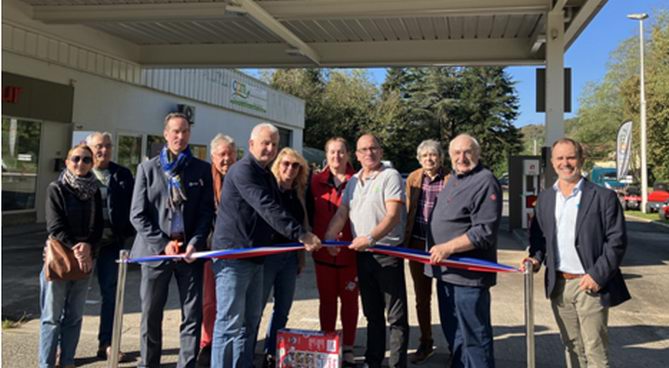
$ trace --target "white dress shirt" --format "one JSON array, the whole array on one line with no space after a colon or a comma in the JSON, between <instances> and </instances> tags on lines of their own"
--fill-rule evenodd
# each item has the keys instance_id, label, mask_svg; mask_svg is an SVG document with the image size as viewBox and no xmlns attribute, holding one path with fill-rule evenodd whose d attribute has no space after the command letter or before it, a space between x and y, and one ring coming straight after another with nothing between
<instances>
[{"instance_id":1,"label":"white dress shirt","mask_svg":"<svg viewBox=\"0 0 669 368\"><path fill-rule=\"evenodd\" d=\"M555 213L557 236L557 270L562 272L576 274L584 274L585 272L575 246L576 233L576 222L582 194L583 179L581 179L574 188L571 194L567 196L563 195L560 190L557 181L553 186L556 192Z\"/></svg>"}]
</instances>

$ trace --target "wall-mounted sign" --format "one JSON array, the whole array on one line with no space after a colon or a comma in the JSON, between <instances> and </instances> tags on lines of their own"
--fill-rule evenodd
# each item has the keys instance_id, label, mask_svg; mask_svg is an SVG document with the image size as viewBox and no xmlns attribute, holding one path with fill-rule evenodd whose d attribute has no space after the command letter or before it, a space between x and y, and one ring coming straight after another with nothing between
<instances>
[{"instance_id":1,"label":"wall-mounted sign","mask_svg":"<svg viewBox=\"0 0 669 368\"><path fill-rule=\"evenodd\" d=\"M242 107L264 113L267 112L268 98L268 94L267 90L260 87L254 86L237 79L232 79L231 87L230 103Z\"/></svg>"}]
</instances>

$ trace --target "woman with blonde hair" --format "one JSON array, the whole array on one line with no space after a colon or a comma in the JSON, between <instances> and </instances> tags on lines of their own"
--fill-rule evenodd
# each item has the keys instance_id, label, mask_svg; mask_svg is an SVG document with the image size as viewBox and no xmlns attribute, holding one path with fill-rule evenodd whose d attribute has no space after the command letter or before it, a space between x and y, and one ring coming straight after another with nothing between
<instances>
[{"instance_id":1,"label":"woman with blonde hair","mask_svg":"<svg viewBox=\"0 0 669 368\"><path fill-rule=\"evenodd\" d=\"M268 256L265 259L263 274L263 306L267 303L270 293L273 289L274 304L271 319L268 325L264 350L265 354L264 367L274 367L276 354L276 334L279 329L285 328L294 296L297 275L301 272L304 266L304 255L303 251L282 253ZM296 219L306 225L306 217L305 196L308 178L308 164L301 154L291 148L283 148L278 154L271 168L278 185L280 201L284 209ZM275 239L276 244L294 242L298 239L288 239L278 235Z\"/></svg>"},{"instance_id":2,"label":"woman with blonde hair","mask_svg":"<svg viewBox=\"0 0 669 368\"><path fill-rule=\"evenodd\" d=\"M40 305L41 309L40 322L39 367L53 367L58 365L64 368L76 366L74 360L81 329L88 283L94 262L95 248L102 235L103 227L102 202L97 178L91 171L93 164L93 153L86 144L80 144L69 150L65 162L66 166L57 180L50 183L47 189L46 209L45 213L47 229L50 238L72 250L81 271L88 274L83 278L75 280L49 279L43 269L40 275Z\"/></svg>"}]
</instances>

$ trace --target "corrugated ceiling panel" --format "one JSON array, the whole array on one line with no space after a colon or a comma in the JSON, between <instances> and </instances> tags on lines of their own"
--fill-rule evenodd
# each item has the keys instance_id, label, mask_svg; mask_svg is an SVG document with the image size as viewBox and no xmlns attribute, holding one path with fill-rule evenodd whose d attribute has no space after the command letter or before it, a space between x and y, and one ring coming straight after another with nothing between
<instances>
[{"instance_id":1,"label":"corrugated ceiling panel","mask_svg":"<svg viewBox=\"0 0 669 368\"><path fill-rule=\"evenodd\" d=\"M409 32L404 22L399 18L392 18L388 20L388 21L395 35L394 40L409 40Z\"/></svg>"},{"instance_id":2,"label":"corrugated ceiling panel","mask_svg":"<svg viewBox=\"0 0 669 368\"><path fill-rule=\"evenodd\" d=\"M482 39L486 39L490 38L490 35L492 31L493 25L493 16L479 16L478 19L477 38Z\"/></svg>"},{"instance_id":3,"label":"corrugated ceiling panel","mask_svg":"<svg viewBox=\"0 0 669 368\"><path fill-rule=\"evenodd\" d=\"M519 30L522 25L524 16L522 15L509 15L509 21L506 28L503 38L514 38L518 37Z\"/></svg>"},{"instance_id":4,"label":"corrugated ceiling panel","mask_svg":"<svg viewBox=\"0 0 669 368\"><path fill-rule=\"evenodd\" d=\"M464 25L463 18L461 17L448 17L449 26L449 30L451 37L451 39L460 39L464 37Z\"/></svg>"},{"instance_id":5,"label":"corrugated ceiling panel","mask_svg":"<svg viewBox=\"0 0 669 368\"><path fill-rule=\"evenodd\" d=\"M494 17L491 38L495 39L496 38L501 38L505 33L510 16L508 15L496 15Z\"/></svg>"}]
</instances>

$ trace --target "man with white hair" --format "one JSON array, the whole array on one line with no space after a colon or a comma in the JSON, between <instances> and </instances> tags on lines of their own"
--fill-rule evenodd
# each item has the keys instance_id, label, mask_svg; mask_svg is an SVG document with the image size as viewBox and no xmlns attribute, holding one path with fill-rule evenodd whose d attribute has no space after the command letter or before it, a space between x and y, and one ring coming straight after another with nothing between
<instances>
[{"instance_id":1,"label":"man with white hair","mask_svg":"<svg viewBox=\"0 0 669 368\"><path fill-rule=\"evenodd\" d=\"M203 314L200 345L200 350L197 361L197 367L210 367L211 351L214 325L216 316L216 295L215 282L211 260L207 260L204 264L203 283L203 299L202 314ZM211 159L214 199L214 205L217 206L221 198L221 193L225 176L230 168L237 160L237 150L235 141L232 137L219 133L212 140L210 144L210 159Z\"/></svg>"},{"instance_id":2,"label":"man with white hair","mask_svg":"<svg viewBox=\"0 0 669 368\"><path fill-rule=\"evenodd\" d=\"M429 231L429 222L437 197L449 178L448 174L443 168L443 150L439 142L431 139L422 141L417 149L417 159L422 167L414 171L408 176L406 183L406 205L408 214L404 238L405 247L423 251L427 251L427 235ZM425 265L415 261L409 261L410 270L414 286L416 310L420 333L419 347L410 359L413 364L422 364L434 354L431 320L432 277L425 274Z\"/></svg>"},{"instance_id":3,"label":"man with white hair","mask_svg":"<svg viewBox=\"0 0 669 368\"><path fill-rule=\"evenodd\" d=\"M103 235L98 247L99 253L96 262L96 268L101 297L100 312L100 323L98 336L99 344L97 355L98 359L107 359L111 349L112 333L117 283L119 250L123 249L126 239L134 235L134 229L129 220L134 181L132 174L128 168L111 161L113 147L111 134L107 132L95 132L86 137L86 143L93 152L93 167L92 171L98 180L102 198L104 226ZM125 355L121 353L119 361L125 361Z\"/></svg>"},{"instance_id":4,"label":"man with white hair","mask_svg":"<svg viewBox=\"0 0 669 368\"><path fill-rule=\"evenodd\" d=\"M249 153L229 169L226 177L217 211L212 248L218 250L247 248L271 245L275 232L289 239L298 239L309 252L321 247L320 239L304 227L302 223L294 219L280 204L278 186L269 168L270 163L276 158L279 138L278 129L270 123L261 123L253 128L249 142ZM213 338L211 367L253 367L253 362L256 330L259 324L262 312L263 256L243 259L215 259L213 265L216 281L217 311Z\"/></svg>"},{"instance_id":5,"label":"man with white hair","mask_svg":"<svg viewBox=\"0 0 669 368\"><path fill-rule=\"evenodd\" d=\"M450 178L439 195L432 216L430 227L433 244L430 250L432 263L436 264L454 254L462 256L497 262L497 234L501 218L502 206L502 196L500 186L493 174L480 164L480 147L475 138L467 134L460 134L450 142L449 150L452 166L452 172ZM451 368L470 367L482 368L495 366L493 346L493 337L490 313L490 289L496 282L496 274L470 271L451 268L441 269L434 267L437 278L437 289L442 329L451 348L452 360Z\"/></svg>"}]
</instances>

